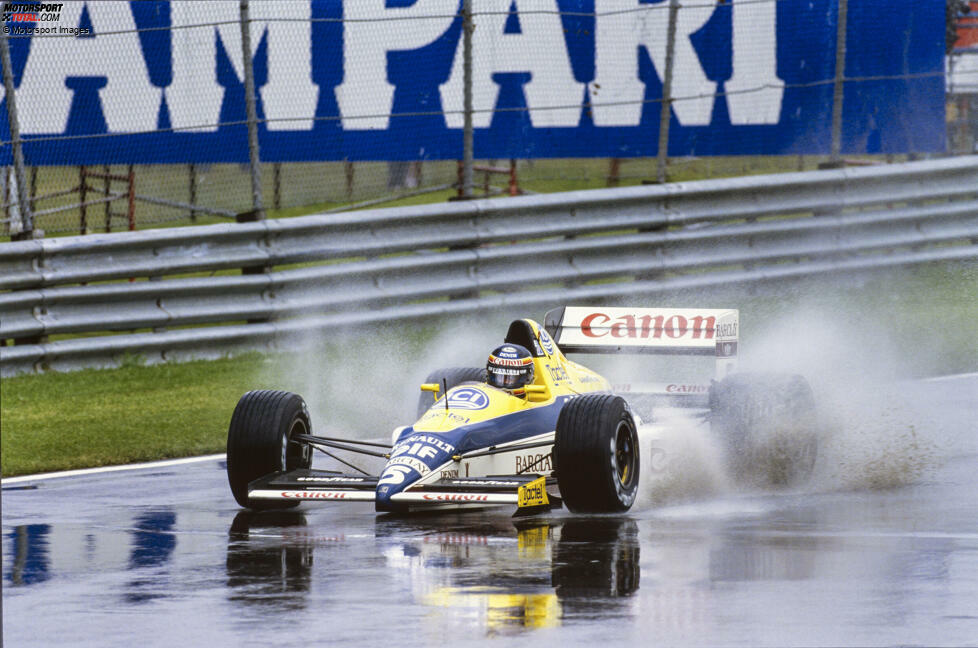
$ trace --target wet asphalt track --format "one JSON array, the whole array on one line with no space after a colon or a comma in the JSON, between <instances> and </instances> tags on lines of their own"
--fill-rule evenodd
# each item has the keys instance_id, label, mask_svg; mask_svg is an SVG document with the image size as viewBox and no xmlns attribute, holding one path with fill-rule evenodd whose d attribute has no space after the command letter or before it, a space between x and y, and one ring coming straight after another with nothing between
<instances>
[{"instance_id":1,"label":"wet asphalt track","mask_svg":"<svg viewBox=\"0 0 978 648\"><path fill-rule=\"evenodd\" d=\"M301 512L257 515L240 511L229 496L222 461L3 486L3 633L5 646L237 646L324 645L379 646L480 643L578 646L617 641L626 645L790 645L794 646L977 645L978 632L978 376L908 386L906 397L941 413L943 456L909 485L877 490L861 487L810 489L790 493L725 491L633 510L627 517L574 517L565 512L514 522L505 511L401 519L375 515L370 505L304 505Z\"/></svg>"}]
</instances>

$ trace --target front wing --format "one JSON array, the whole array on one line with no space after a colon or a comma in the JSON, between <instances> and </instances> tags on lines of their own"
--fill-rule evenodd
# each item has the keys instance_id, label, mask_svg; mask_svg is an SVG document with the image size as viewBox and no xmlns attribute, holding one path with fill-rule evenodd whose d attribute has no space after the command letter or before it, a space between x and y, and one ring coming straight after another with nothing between
<instances>
[{"instance_id":1,"label":"front wing","mask_svg":"<svg viewBox=\"0 0 978 648\"><path fill-rule=\"evenodd\" d=\"M390 497L392 503L404 505L408 511L507 505L515 505L519 516L562 507L560 497L556 493L556 479L535 474L521 474L470 478L449 478L412 486ZM373 502L376 498L377 477L346 474L334 471L310 469L298 469L290 471L273 473L249 483L249 498L257 500Z\"/></svg>"}]
</instances>

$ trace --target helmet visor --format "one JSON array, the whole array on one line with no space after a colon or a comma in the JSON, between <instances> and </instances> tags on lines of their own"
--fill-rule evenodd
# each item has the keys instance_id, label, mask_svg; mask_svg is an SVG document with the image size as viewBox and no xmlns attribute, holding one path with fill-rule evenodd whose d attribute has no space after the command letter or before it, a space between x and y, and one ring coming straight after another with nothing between
<instances>
[{"instance_id":1,"label":"helmet visor","mask_svg":"<svg viewBox=\"0 0 978 648\"><path fill-rule=\"evenodd\" d=\"M493 386L504 389L513 389L524 385L527 381L527 373L526 369L521 369L498 367L490 367L488 371L488 382Z\"/></svg>"}]
</instances>

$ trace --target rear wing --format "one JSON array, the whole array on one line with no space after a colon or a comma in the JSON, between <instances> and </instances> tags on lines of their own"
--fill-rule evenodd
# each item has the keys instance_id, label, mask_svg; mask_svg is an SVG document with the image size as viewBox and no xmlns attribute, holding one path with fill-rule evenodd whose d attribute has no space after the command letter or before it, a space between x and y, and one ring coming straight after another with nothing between
<instances>
[{"instance_id":1,"label":"rear wing","mask_svg":"<svg viewBox=\"0 0 978 648\"><path fill-rule=\"evenodd\" d=\"M570 306L550 311L545 315L545 327L564 353L638 353L715 356L717 378L722 377L734 369L738 351L739 329L739 311L735 309L694 309L605 307L581 307Z\"/></svg>"}]
</instances>

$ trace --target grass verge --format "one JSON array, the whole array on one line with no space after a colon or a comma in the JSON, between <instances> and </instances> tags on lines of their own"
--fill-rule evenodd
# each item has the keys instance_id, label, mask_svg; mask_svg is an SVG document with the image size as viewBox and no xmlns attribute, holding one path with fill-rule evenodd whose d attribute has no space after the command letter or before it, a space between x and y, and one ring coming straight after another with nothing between
<instances>
[{"instance_id":1,"label":"grass verge","mask_svg":"<svg viewBox=\"0 0 978 648\"><path fill-rule=\"evenodd\" d=\"M233 405L245 390L262 387L255 367L265 360L255 353L229 359L149 366L133 364L116 369L28 375L0 381L0 419L2 423L2 470L4 476L198 455L221 451Z\"/></svg>"}]
</instances>

